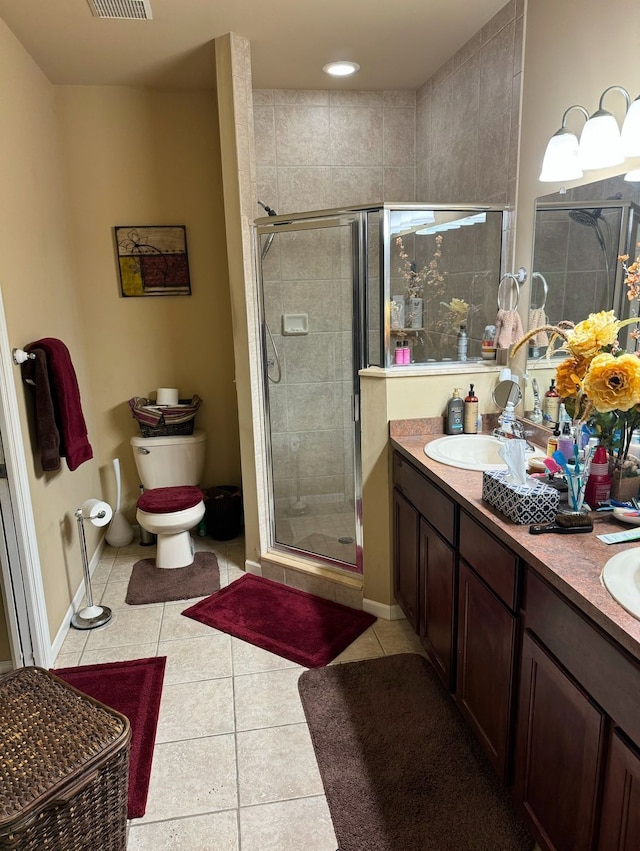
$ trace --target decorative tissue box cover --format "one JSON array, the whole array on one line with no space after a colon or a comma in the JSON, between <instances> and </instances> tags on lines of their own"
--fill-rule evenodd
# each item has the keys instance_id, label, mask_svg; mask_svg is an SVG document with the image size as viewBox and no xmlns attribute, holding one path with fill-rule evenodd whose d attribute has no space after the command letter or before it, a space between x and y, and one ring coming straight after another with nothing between
<instances>
[{"instance_id":1,"label":"decorative tissue box cover","mask_svg":"<svg viewBox=\"0 0 640 851\"><path fill-rule=\"evenodd\" d=\"M559 500L558 491L527 475L527 485L515 485L505 481L508 475L508 470L497 470L483 472L483 479L482 498L514 522L520 524L529 524L549 522L553 520L558 512Z\"/></svg>"}]
</instances>

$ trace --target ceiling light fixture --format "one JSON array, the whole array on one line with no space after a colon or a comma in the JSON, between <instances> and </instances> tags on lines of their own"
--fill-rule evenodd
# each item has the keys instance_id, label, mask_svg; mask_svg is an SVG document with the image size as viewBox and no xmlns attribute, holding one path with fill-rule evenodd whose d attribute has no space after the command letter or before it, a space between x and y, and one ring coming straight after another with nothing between
<instances>
[{"instance_id":1,"label":"ceiling light fixture","mask_svg":"<svg viewBox=\"0 0 640 851\"><path fill-rule=\"evenodd\" d=\"M539 181L558 182L583 177L583 170L604 168L621 164L626 157L640 156L640 97L632 102L627 91L620 86L614 85L607 88L601 95L598 109L591 117L582 106L576 105L569 107L563 115L562 126L548 142ZM627 109L621 131L614 116L603 108L603 100L610 91L618 91L624 96ZM578 137L566 128L566 118L571 109L579 109L587 119L578 143Z\"/></svg>"},{"instance_id":2,"label":"ceiling light fixture","mask_svg":"<svg viewBox=\"0 0 640 851\"><path fill-rule=\"evenodd\" d=\"M351 61L338 61L336 62L332 62L324 65L322 70L326 73L332 76L342 77L349 76L360 70L360 65Z\"/></svg>"}]
</instances>

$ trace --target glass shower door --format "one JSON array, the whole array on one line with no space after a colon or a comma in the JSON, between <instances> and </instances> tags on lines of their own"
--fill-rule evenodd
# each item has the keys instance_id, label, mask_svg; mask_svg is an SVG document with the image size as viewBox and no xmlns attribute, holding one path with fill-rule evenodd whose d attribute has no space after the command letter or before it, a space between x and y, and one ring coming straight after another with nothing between
<instances>
[{"instance_id":1,"label":"glass shower door","mask_svg":"<svg viewBox=\"0 0 640 851\"><path fill-rule=\"evenodd\" d=\"M357 364L359 357L357 262L358 244L357 216L343 216L310 221L290 222L273 234L261 234L260 243L266 402L273 546L312 554L349 570L361 570L359 517L359 442L357 414Z\"/></svg>"}]
</instances>

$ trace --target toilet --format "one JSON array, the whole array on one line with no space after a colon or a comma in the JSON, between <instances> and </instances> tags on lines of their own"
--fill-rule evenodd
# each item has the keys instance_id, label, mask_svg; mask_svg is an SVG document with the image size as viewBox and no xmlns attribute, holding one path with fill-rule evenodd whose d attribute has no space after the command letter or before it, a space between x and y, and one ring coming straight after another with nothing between
<instances>
[{"instance_id":1,"label":"toilet","mask_svg":"<svg viewBox=\"0 0 640 851\"><path fill-rule=\"evenodd\" d=\"M197 486L201 478L204 466L206 436L204 431L196 430L192 435L151 437L133 436L130 441L139 476L145 490L138 500L136 518L141 527L157 536L156 564L157 568L176 568L188 566L194 562L194 543L189 531L201 521L205 512L203 494Z\"/></svg>"}]
</instances>

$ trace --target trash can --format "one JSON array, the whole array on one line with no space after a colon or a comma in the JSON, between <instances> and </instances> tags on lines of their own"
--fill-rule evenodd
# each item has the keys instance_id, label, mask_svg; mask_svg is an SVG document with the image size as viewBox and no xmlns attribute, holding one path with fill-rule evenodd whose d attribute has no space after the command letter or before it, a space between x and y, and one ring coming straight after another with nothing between
<instances>
[{"instance_id":1,"label":"trash can","mask_svg":"<svg viewBox=\"0 0 640 851\"><path fill-rule=\"evenodd\" d=\"M243 506L241 489L237 486L230 486L220 485L205 490L205 522L208 535L215 540L225 541L237 537L243 531Z\"/></svg>"}]
</instances>

